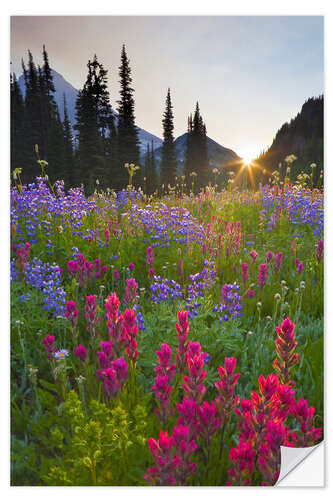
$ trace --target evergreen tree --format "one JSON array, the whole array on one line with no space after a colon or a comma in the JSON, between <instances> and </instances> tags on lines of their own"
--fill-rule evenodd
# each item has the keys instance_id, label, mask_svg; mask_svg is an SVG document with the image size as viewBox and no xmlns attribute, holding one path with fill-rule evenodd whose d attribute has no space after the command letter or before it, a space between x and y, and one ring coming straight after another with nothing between
<instances>
[{"instance_id":1,"label":"evergreen tree","mask_svg":"<svg viewBox=\"0 0 333 500\"><path fill-rule=\"evenodd\" d=\"M187 184L190 185L190 173L194 171L197 175L196 186L201 187L206 185L208 181L208 168L209 164L208 157L207 138L206 127L201 116L198 102L197 101L194 116L190 115L188 122L187 145L185 160L185 175L187 178Z\"/></svg>"},{"instance_id":2,"label":"evergreen tree","mask_svg":"<svg viewBox=\"0 0 333 500\"><path fill-rule=\"evenodd\" d=\"M25 80L25 116L24 131L26 147L25 148L27 155L24 174L25 182L32 182L39 173L38 167L36 163L35 146L36 144L40 145L42 141L41 105L39 81L37 69L34 63L32 53L28 49L28 68L26 68L22 60L22 67Z\"/></svg>"},{"instance_id":3,"label":"evergreen tree","mask_svg":"<svg viewBox=\"0 0 333 500\"><path fill-rule=\"evenodd\" d=\"M10 85L11 107L10 136L10 147L11 169L12 171L17 168L23 168L25 164L25 153L24 130L24 120L25 110L23 97L17 81L15 73L11 76Z\"/></svg>"},{"instance_id":4,"label":"evergreen tree","mask_svg":"<svg viewBox=\"0 0 333 500\"><path fill-rule=\"evenodd\" d=\"M64 130L60 117L59 110L54 97L55 90L52 73L47 52L44 44L43 46L43 64L42 68L38 68L38 74L40 102L41 137L39 147L40 153L40 157L48 162L47 172L53 182L59 179L66 177L66 172L64 163L65 153Z\"/></svg>"},{"instance_id":5,"label":"evergreen tree","mask_svg":"<svg viewBox=\"0 0 333 500\"><path fill-rule=\"evenodd\" d=\"M73 136L70 121L68 115L67 103L65 94L63 95L64 103L64 119L63 123L64 137L64 173L65 171L64 179L68 186L69 187L73 187L73 182L75 178L74 165L73 140Z\"/></svg>"},{"instance_id":6,"label":"evergreen tree","mask_svg":"<svg viewBox=\"0 0 333 500\"><path fill-rule=\"evenodd\" d=\"M175 181L175 177L177 172L177 159L176 150L174 142L173 130L174 130L172 106L170 94L170 87L167 92L166 103L166 108L164 113L162 122L163 126L163 140L162 153L161 170L162 183L166 185L174 185Z\"/></svg>"},{"instance_id":7,"label":"evergreen tree","mask_svg":"<svg viewBox=\"0 0 333 500\"><path fill-rule=\"evenodd\" d=\"M187 129L186 145L185 158L184 173L186 177L187 178L188 178L190 173L193 171L192 168L195 162L194 154L193 141L193 123L192 114L190 114L188 118Z\"/></svg>"},{"instance_id":8,"label":"evergreen tree","mask_svg":"<svg viewBox=\"0 0 333 500\"><path fill-rule=\"evenodd\" d=\"M93 61L89 60L87 65L88 69L87 79L82 90L79 91L76 103L76 125L78 146L77 153L77 177L73 182L78 183L83 182L89 192L93 192L95 180L98 178L101 184L105 186L113 179L114 175L112 171L112 156L111 137L114 137L114 120L109 98L109 93L107 89L107 72L98 61L95 54Z\"/></svg>"},{"instance_id":9,"label":"evergreen tree","mask_svg":"<svg viewBox=\"0 0 333 500\"><path fill-rule=\"evenodd\" d=\"M42 127L41 150L43 159L49 162L49 151L53 149L53 136L51 133L51 129L59 129L58 115L58 108L54 98L55 89L47 52L44 44L43 47L43 65L42 72L39 68L39 79L41 106L41 121ZM59 164L60 158L55 165L50 162L49 168L55 173L61 168ZM52 123L53 119L58 123L56 124Z\"/></svg>"},{"instance_id":10,"label":"evergreen tree","mask_svg":"<svg viewBox=\"0 0 333 500\"><path fill-rule=\"evenodd\" d=\"M145 161L145 171L147 190L147 194L153 194L156 190L158 186L158 181L156 167L156 163L154 149L154 144L152 140L151 147L147 143L147 149Z\"/></svg>"},{"instance_id":11,"label":"evergreen tree","mask_svg":"<svg viewBox=\"0 0 333 500\"><path fill-rule=\"evenodd\" d=\"M124 163L133 163L138 165L140 157L140 152L138 134L138 130L135 124L134 106L135 104L133 96L134 90L131 86L132 81L131 72L125 48L123 44L121 56L121 64L119 68L120 83L121 87L120 92L121 99L118 102L118 137L117 164L118 166L115 180L118 188L124 188L127 184L127 173L124 167Z\"/></svg>"},{"instance_id":12,"label":"evergreen tree","mask_svg":"<svg viewBox=\"0 0 333 500\"><path fill-rule=\"evenodd\" d=\"M35 145L38 144L39 155L41 159L48 161L47 172L53 182L62 175L64 152L64 133L57 106L53 94L55 90L53 83L52 75L45 46L43 46L43 56L44 62L43 67L36 68L33 58L32 53L28 50L28 65L27 69L22 59L22 66L25 84L25 96L21 121L20 139L14 135L12 141L15 145L13 149L20 151L24 169L23 176L25 182L29 182L34 181L35 177L40 173L39 168L36 162ZM17 83L13 82L13 92L17 94Z\"/></svg>"},{"instance_id":13,"label":"evergreen tree","mask_svg":"<svg viewBox=\"0 0 333 500\"><path fill-rule=\"evenodd\" d=\"M150 149L149 143L147 143L146 147L146 151L144 161L144 176L146 180L145 182L146 188L146 193L149 194L150 194L150 181L149 176L151 160Z\"/></svg>"}]
</instances>

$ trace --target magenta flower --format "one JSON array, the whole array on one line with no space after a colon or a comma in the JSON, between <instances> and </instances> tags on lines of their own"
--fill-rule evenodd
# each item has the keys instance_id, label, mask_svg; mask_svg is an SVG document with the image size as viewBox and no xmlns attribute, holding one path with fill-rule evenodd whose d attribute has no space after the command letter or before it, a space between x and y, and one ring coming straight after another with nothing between
<instances>
[{"instance_id":1,"label":"magenta flower","mask_svg":"<svg viewBox=\"0 0 333 500\"><path fill-rule=\"evenodd\" d=\"M184 426L175 426L172 436L168 437L168 431L164 432L160 430L160 436L157 441L153 438L148 439L149 448L155 462L155 466L147 470L144 479L152 485L160 486L181 485L185 485L188 480L194 473L196 468L196 464L190 462L190 458L197 446L192 439L188 428Z\"/></svg>"},{"instance_id":2,"label":"magenta flower","mask_svg":"<svg viewBox=\"0 0 333 500\"><path fill-rule=\"evenodd\" d=\"M187 321L188 313L187 311L178 311L178 319L179 323L176 323L176 328L178 335L178 348L176 358L176 363L177 369L179 373L183 373L184 368L186 364L186 355L188 344L189 322Z\"/></svg>"},{"instance_id":3,"label":"magenta flower","mask_svg":"<svg viewBox=\"0 0 333 500\"><path fill-rule=\"evenodd\" d=\"M219 395L215 398L215 403L219 417L224 423L228 423L232 413L235 408L239 403L239 397L234 395L234 391L241 373L234 373L236 368L236 358L225 358L224 363L224 367L219 365L218 370L221 379L214 383Z\"/></svg>"},{"instance_id":4,"label":"magenta flower","mask_svg":"<svg viewBox=\"0 0 333 500\"><path fill-rule=\"evenodd\" d=\"M274 258L274 254L273 252L269 250L266 254L266 255L265 259L267 264L271 263Z\"/></svg>"},{"instance_id":5,"label":"magenta flower","mask_svg":"<svg viewBox=\"0 0 333 500\"><path fill-rule=\"evenodd\" d=\"M170 384L174 378L176 369L176 365L174 363L170 365L171 356L172 354L172 350L169 345L164 343L159 351L155 351L159 360L159 365L153 370L158 374L156 375L164 376L166 375Z\"/></svg>"},{"instance_id":6,"label":"magenta flower","mask_svg":"<svg viewBox=\"0 0 333 500\"><path fill-rule=\"evenodd\" d=\"M179 259L177 264L177 268L178 274L179 276L183 276L183 260L181 259Z\"/></svg>"},{"instance_id":7,"label":"magenta flower","mask_svg":"<svg viewBox=\"0 0 333 500\"><path fill-rule=\"evenodd\" d=\"M272 417L279 419L286 420L290 413L295 401L294 398L296 391L294 390L288 385L279 384L276 389L275 393L271 396L271 401Z\"/></svg>"},{"instance_id":8,"label":"magenta flower","mask_svg":"<svg viewBox=\"0 0 333 500\"><path fill-rule=\"evenodd\" d=\"M261 289L266 284L268 273L267 265L265 264L260 264L258 274L257 283L258 281L258 285Z\"/></svg>"},{"instance_id":9,"label":"magenta flower","mask_svg":"<svg viewBox=\"0 0 333 500\"><path fill-rule=\"evenodd\" d=\"M53 354L55 350L54 341L55 343L55 337L51 335L47 334L42 340L45 350L47 354L48 359L51 360L53 356Z\"/></svg>"},{"instance_id":10,"label":"magenta flower","mask_svg":"<svg viewBox=\"0 0 333 500\"><path fill-rule=\"evenodd\" d=\"M281 268L283 260L283 254L282 252L278 252L275 257L274 268L275 272L279 271Z\"/></svg>"},{"instance_id":11,"label":"magenta flower","mask_svg":"<svg viewBox=\"0 0 333 500\"><path fill-rule=\"evenodd\" d=\"M14 250L17 258L16 262L19 268L24 272L26 268L26 264L28 263L29 259L30 243L26 242L23 246L19 247L18 246L14 244L13 247Z\"/></svg>"},{"instance_id":12,"label":"magenta flower","mask_svg":"<svg viewBox=\"0 0 333 500\"><path fill-rule=\"evenodd\" d=\"M196 424L196 428L199 434L205 441L209 445L215 434L220 427L221 421L218 415L217 409L213 401L210 405L206 400L202 406L197 406L196 410L198 419Z\"/></svg>"},{"instance_id":13,"label":"magenta flower","mask_svg":"<svg viewBox=\"0 0 333 500\"><path fill-rule=\"evenodd\" d=\"M74 355L79 358L82 362L84 362L87 356L87 351L85 347L83 345L79 344L75 349L74 351Z\"/></svg>"},{"instance_id":14,"label":"magenta flower","mask_svg":"<svg viewBox=\"0 0 333 500\"><path fill-rule=\"evenodd\" d=\"M124 302L127 307L133 307L136 302L137 302L138 298L137 292L138 288L138 284L134 278L130 278L126 280L126 285L124 297Z\"/></svg>"},{"instance_id":15,"label":"magenta flower","mask_svg":"<svg viewBox=\"0 0 333 500\"><path fill-rule=\"evenodd\" d=\"M113 359L112 341L101 341L100 344L100 346L102 350L109 359Z\"/></svg>"},{"instance_id":16,"label":"magenta flower","mask_svg":"<svg viewBox=\"0 0 333 500\"><path fill-rule=\"evenodd\" d=\"M164 432L160 430L160 438L156 441L153 437L147 440L149 448L156 465L153 467L148 469L146 474L144 476L145 481L146 481L152 485L161 486L166 486L175 485L177 481L176 478L176 469L181 465L181 461L177 457L173 458L171 455L174 439L168 436L168 431Z\"/></svg>"},{"instance_id":17,"label":"magenta flower","mask_svg":"<svg viewBox=\"0 0 333 500\"><path fill-rule=\"evenodd\" d=\"M157 374L154 385L152 387L153 391L154 389L155 396L159 404L159 409L155 409L155 412L161 421L162 426L166 426L170 415L174 412L169 409L170 405L170 398L172 387L169 383L169 379L167 375L161 376Z\"/></svg>"},{"instance_id":18,"label":"magenta flower","mask_svg":"<svg viewBox=\"0 0 333 500\"><path fill-rule=\"evenodd\" d=\"M172 388L170 384L174 378L176 369L176 364L170 364L172 351L168 344L162 344L161 349L156 352L159 361L159 365L154 370L157 374L154 385L152 387L155 392L155 396L159 404L160 409L156 409L155 412L160 419L163 426L166 426L169 417L174 411L169 409L170 403L170 396Z\"/></svg>"},{"instance_id":19,"label":"magenta flower","mask_svg":"<svg viewBox=\"0 0 333 500\"><path fill-rule=\"evenodd\" d=\"M249 278L248 270L248 266L247 263L243 262L241 265L241 276L243 284L245 285Z\"/></svg>"},{"instance_id":20,"label":"magenta flower","mask_svg":"<svg viewBox=\"0 0 333 500\"><path fill-rule=\"evenodd\" d=\"M74 260L69 260L67 263L67 268L68 272L71 277L72 278L76 277L76 275L78 272L80 267L78 262Z\"/></svg>"},{"instance_id":21,"label":"magenta flower","mask_svg":"<svg viewBox=\"0 0 333 500\"><path fill-rule=\"evenodd\" d=\"M112 293L112 294L108 296L106 302L105 307L106 309L107 319L111 321L115 321L118 319L119 315L119 310L120 302L116 294L117 293Z\"/></svg>"},{"instance_id":22,"label":"magenta flower","mask_svg":"<svg viewBox=\"0 0 333 500\"><path fill-rule=\"evenodd\" d=\"M319 240L317 244L316 251L316 257L319 263L321 261L324 249L324 244L323 240Z\"/></svg>"},{"instance_id":23,"label":"magenta flower","mask_svg":"<svg viewBox=\"0 0 333 500\"><path fill-rule=\"evenodd\" d=\"M196 415L197 403L193 399L185 397L182 403L176 403L177 410L179 414L178 424L184 425L189 427L192 431L194 433L193 429L196 422Z\"/></svg>"},{"instance_id":24,"label":"magenta flower","mask_svg":"<svg viewBox=\"0 0 333 500\"><path fill-rule=\"evenodd\" d=\"M94 295L88 295L90 296L86 296L85 315L86 322L87 326L87 328L92 334L94 336L97 334L96 329L96 327L101 318L97 317L97 308Z\"/></svg>"},{"instance_id":25,"label":"magenta flower","mask_svg":"<svg viewBox=\"0 0 333 500\"><path fill-rule=\"evenodd\" d=\"M65 316L68 320L71 326L72 330L73 331L74 331L78 320L78 311L76 307L76 302L74 301L69 301L66 303L66 307Z\"/></svg>"},{"instance_id":26,"label":"magenta flower","mask_svg":"<svg viewBox=\"0 0 333 500\"><path fill-rule=\"evenodd\" d=\"M298 274L301 274L303 271L303 263L301 263L296 257L296 270Z\"/></svg>"},{"instance_id":27,"label":"magenta flower","mask_svg":"<svg viewBox=\"0 0 333 500\"><path fill-rule=\"evenodd\" d=\"M253 298L255 294L255 291L252 289L251 288L248 292L248 298Z\"/></svg>"},{"instance_id":28,"label":"magenta flower","mask_svg":"<svg viewBox=\"0 0 333 500\"><path fill-rule=\"evenodd\" d=\"M152 267L152 266L154 262L154 252L152 247L150 245L147 249L146 263L147 267Z\"/></svg>"},{"instance_id":29,"label":"magenta flower","mask_svg":"<svg viewBox=\"0 0 333 500\"><path fill-rule=\"evenodd\" d=\"M95 259L94 264L96 273L97 271L98 273L101 269L101 263L100 259Z\"/></svg>"},{"instance_id":30,"label":"magenta flower","mask_svg":"<svg viewBox=\"0 0 333 500\"><path fill-rule=\"evenodd\" d=\"M128 365L124 358L122 357L113 361L111 364L112 369L115 370L117 378L120 382L122 384L127 380L128 376Z\"/></svg>"},{"instance_id":31,"label":"magenta flower","mask_svg":"<svg viewBox=\"0 0 333 500\"><path fill-rule=\"evenodd\" d=\"M105 304L107 321L107 327L113 349L116 355L120 355L121 352L124 346L128 343L128 339L125 330L123 326L124 320L124 316L119 314L119 310L120 302L116 294L112 293L107 299Z\"/></svg>"},{"instance_id":32,"label":"magenta flower","mask_svg":"<svg viewBox=\"0 0 333 500\"><path fill-rule=\"evenodd\" d=\"M129 271L132 272L134 269L135 265L132 263L131 262L128 266Z\"/></svg>"},{"instance_id":33,"label":"magenta flower","mask_svg":"<svg viewBox=\"0 0 333 500\"><path fill-rule=\"evenodd\" d=\"M104 234L104 238L107 244L108 243L110 242L110 233L109 229L106 229Z\"/></svg>"},{"instance_id":34,"label":"magenta flower","mask_svg":"<svg viewBox=\"0 0 333 500\"><path fill-rule=\"evenodd\" d=\"M113 275L116 282L118 282L120 279L120 275L118 271L119 270L114 269L113 271Z\"/></svg>"},{"instance_id":35,"label":"magenta flower","mask_svg":"<svg viewBox=\"0 0 333 500\"><path fill-rule=\"evenodd\" d=\"M295 446L300 447L305 447L312 446L321 438L322 432L322 428L316 428L312 427L312 422L315 411L315 407L309 407L307 401L301 398L296 405L293 406L291 412L298 422L300 426L300 434L298 434L294 442Z\"/></svg>"},{"instance_id":36,"label":"magenta flower","mask_svg":"<svg viewBox=\"0 0 333 500\"><path fill-rule=\"evenodd\" d=\"M251 257L252 262L253 264L256 260L258 256L258 253L254 250L253 250L249 252L250 257Z\"/></svg>"},{"instance_id":37,"label":"magenta flower","mask_svg":"<svg viewBox=\"0 0 333 500\"><path fill-rule=\"evenodd\" d=\"M99 379L103 384L102 388L104 393L110 398L116 397L121 390L125 383L128 377L128 366L126 362L123 358L119 358L111 363L111 367L110 365L104 369L98 370L96 374ZM103 357L100 355L105 355L104 362L107 358L104 353L98 352L99 360Z\"/></svg>"},{"instance_id":38,"label":"magenta flower","mask_svg":"<svg viewBox=\"0 0 333 500\"><path fill-rule=\"evenodd\" d=\"M97 258L97 270L96 265L91 263L86 260L83 254L78 254L76 260L69 260L67 264L68 272L71 277L77 279L80 285L86 287L89 280L93 277L94 271L99 271L100 262Z\"/></svg>"},{"instance_id":39,"label":"magenta flower","mask_svg":"<svg viewBox=\"0 0 333 500\"><path fill-rule=\"evenodd\" d=\"M183 387L187 397L191 398L197 402L200 402L206 391L206 389L202 382L204 381L207 375L207 372L203 370L204 362L206 357L206 353L201 353L201 347L199 342L193 342L189 343L188 350L186 356L187 365L189 376L184 375L184 382Z\"/></svg>"},{"instance_id":40,"label":"magenta flower","mask_svg":"<svg viewBox=\"0 0 333 500\"><path fill-rule=\"evenodd\" d=\"M196 467L196 463L190 461L191 456L197 448L196 442L192 439L192 435L190 429L185 426L180 425L174 427L174 430L172 436L174 440L175 456L180 459L181 465L176 472L177 484L182 485L186 485L189 478L195 473Z\"/></svg>"},{"instance_id":41,"label":"magenta flower","mask_svg":"<svg viewBox=\"0 0 333 500\"><path fill-rule=\"evenodd\" d=\"M247 442L240 439L237 447L232 448L229 452L229 458L233 465L233 468L228 470L229 477L230 483L226 483L240 486L243 485L249 485L251 476L254 470L256 454L252 447L251 442Z\"/></svg>"},{"instance_id":42,"label":"magenta flower","mask_svg":"<svg viewBox=\"0 0 333 500\"><path fill-rule=\"evenodd\" d=\"M98 359L99 364L101 369L106 369L110 367L110 360L106 353L102 351L98 351L97 353Z\"/></svg>"},{"instance_id":43,"label":"magenta flower","mask_svg":"<svg viewBox=\"0 0 333 500\"><path fill-rule=\"evenodd\" d=\"M126 350L127 357L132 361L135 362L138 356L136 336L137 336L138 328L134 311L131 309L126 309L122 317L122 329L124 342L127 343Z\"/></svg>"},{"instance_id":44,"label":"magenta flower","mask_svg":"<svg viewBox=\"0 0 333 500\"><path fill-rule=\"evenodd\" d=\"M277 376L273 374L269 374L266 379L263 375L260 375L258 379L259 384L259 388L262 395L266 400L269 400L275 392L276 391L279 384L279 380Z\"/></svg>"},{"instance_id":45,"label":"magenta flower","mask_svg":"<svg viewBox=\"0 0 333 500\"><path fill-rule=\"evenodd\" d=\"M259 448L260 454L258 458L258 467L265 481L263 485L274 485L279 477L280 469L280 446L286 444L287 436L286 429L279 419L278 421L267 420L266 425L266 433L264 442L261 443Z\"/></svg>"},{"instance_id":46,"label":"magenta flower","mask_svg":"<svg viewBox=\"0 0 333 500\"><path fill-rule=\"evenodd\" d=\"M295 351L297 344L295 337L295 324L292 323L289 318L282 321L281 327L276 327L277 338L275 343L277 358L273 361L273 366L278 374L281 383L286 384L294 383L290 378L290 371L299 361L299 355Z\"/></svg>"}]
</instances>

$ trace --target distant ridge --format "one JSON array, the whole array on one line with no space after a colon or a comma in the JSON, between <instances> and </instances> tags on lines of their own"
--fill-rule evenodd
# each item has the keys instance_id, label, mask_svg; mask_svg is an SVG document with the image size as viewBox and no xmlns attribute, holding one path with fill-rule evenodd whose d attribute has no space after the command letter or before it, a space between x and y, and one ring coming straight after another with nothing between
<instances>
[{"instance_id":1,"label":"distant ridge","mask_svg":"<svg viewBox=\"0 0 333 500\"><path fill-rule=\"evenodd\" d=\"M230 166L234 165L240 161L240 157L232 150L224 147L219 144L215 141L208 137L207 136L208 156L209 160L209 164L211 168L217 167L218 168L223 167ZM185 159L187 138L188 133L184 133L175 140L176 151L177 153L177 157L180 169L183 167ZM155 157L158 164L161 162L162 152L162 147L155 150Z\"/></svg>"}]
</instances>

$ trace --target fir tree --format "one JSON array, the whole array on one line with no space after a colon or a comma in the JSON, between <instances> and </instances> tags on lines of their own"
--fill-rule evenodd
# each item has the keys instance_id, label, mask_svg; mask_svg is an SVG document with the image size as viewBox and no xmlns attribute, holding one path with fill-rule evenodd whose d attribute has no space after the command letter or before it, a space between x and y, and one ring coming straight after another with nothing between
<instances>
[{"instance_id":1,"label":"fir tree","mask_svg":"<svg viewBox=\"0 0 333 500\"><path fill-rule=\"evenodd\" d=\"M76 103L76 125L78 146L77 155L77 170L78 178L73 181L82 183L87 187L88 192L92 191L97 177L102 185L107 185L113 178L115 174L111 171L112 165L112 150L110 137L114 136L114 121L107 88L107 72L98 61L95 54L93 61L89 60L87 65L88 69L87 79L82 90L78 92L78 97Z\"/></svg>"},{"instance_id":2,"label":"fir tree","mask_svg":"<svg viewBox=\"0 0 333 500\"><path fill-rule=\"evenodd\" d=\"M135 124L134 106L135 104L133 96L134 90L131 86L132 80L130 67L125 48L123 44L121 56L121 64L119 68L120 83L121 87L120 92L121 99L118 102L118 131L117 129L118 139L117 161L118 167L116 177L117 187L125 187L127 183L127 173L124 167L124 163L133 163L138 165L140 157L140 152L138 134L138 130Z\"/></svg>"},{"instance_id":3,"label":"fir tree","mask_svg":"<svg viewBox=\"0 0 333 500\"><path fill-rule=\"evenodd\" d=\"M11 77L10 85L11 107L10 134L10 147L11 169L12 171L17 168L24 168L26 159L25 156L24 127L24 120L25 110L23 97L17 81L15 73Z\"/></svg>"},{"instance_id":4,"label":"fir tree","mask_svg":"<svg viewBox=\"0 0 333 500\"><path fill-rule=\"evenodd\" d=\"M65 94L63 95L64 105L64 119L63 123L64 139L64 173L65 171L64 179L69 188L74 186L73 182L75 179L74 165L73 142L73 137L71 125L68 115L67 103Z\"/></svg>"},{"instance_id":5,"label":"fir tree","mask_svg":"<svg viewBox=\"0 0 333 500\"><path fill-rule=\"evenodd\" d=\"M174 142L173 130L174 130L172 106L170 94L170 87L167 92L166 103L166 108L164 113L162 122L163 126L163 140L162 153L161 170L162 183L167 186L168 184L173 185L175 181L175 177L177 172L177 159L176 150Z\"/></svg>"},{"instance_id":6,"label":"fir tree","mask_svg":"<svg viewBox=\"0 0 333 500\"><path fill-rule=\"evenodd\" d=\"M42 71L39 67L39 84L41 108L41 123L42 129L40 149L42 157L47 161L49 161L49 153L53 148L53 136L50 131L59 128L59 122L57 125L52 123L53 120L58 121L58 108L54 98L55 86L54 88L53 78L45 45L43 45L43 64ZM59 169L59 162L60 158L56 157L56 164L50 163L50 168L55 174Z\"/></svg>"},{"instance_id":7,"label":"fir tree","mask_svg":"<svg viewBox=\"0 0 333 500\"><path fill-rule=\"evenodd\" d=\"M145 179L146 193L149 194L150 194L150 181L149 177L151 159L149 142L146 146L146 151L144 159L144 177L146 180Z\"/></svg>"},{"instance_id":8,"label":"fir tree","mask_svg":"<svg viewBox=\"0 0 333 500\"><path fill-rule=\"evenodd\" d=\"M206 127L201 116L198 102L197 101L194 116L190 115L188 122L187 145L185 160L185 177L186 175L188 186L191 180L189 179L191 172L195 172L197 175L196 187L202 187L206 185L208 181L208 165L209 167L208 155L207 140Z\"/></svg>"},{"instance_id":9,"label":"fir tree","mask_svg":"<svg viewBox=\"0 0 333 500\"><path fill-rule=\"evenodd\" d=\"M39 84L38 73L34 63L32 53L28 49L28 66L27 70L22 60L22 67L25 80L25 85L26 89L25 96L25 115L24 132L25 136L27 159L26 157L25 176L26 182L31 182L39 173L38 166L36 165L35 146L36 144L40 145L42 141L41 107L40 91Z\"/></svg>"},{"instance_id":10,"label":"fir tree","mask_svg":"<svg viewBox=\"0 0 333 500\"><path fill-rule=\"evenodd\" d=\"M192 171L192 168L195 162L194 154L193 141L193 125L192 114L190 114L188 118L187 129L186 143L185 160L184 173L187 179Z\"/></svg>"},{"instance_id":11,"label":"fir tree","mask_svg":"<svg viewBox=\"0 0 333 500\"><path fill-rule=\"evenodd\" d=\"M147 146L147 150L145 162L145 171L147 190L147 194L153 194L156 190L158 186L158 181L156 167L156 163L154 149L154 143L152 140L150 148L148 143Z\"/></svg>"}]
</instances>

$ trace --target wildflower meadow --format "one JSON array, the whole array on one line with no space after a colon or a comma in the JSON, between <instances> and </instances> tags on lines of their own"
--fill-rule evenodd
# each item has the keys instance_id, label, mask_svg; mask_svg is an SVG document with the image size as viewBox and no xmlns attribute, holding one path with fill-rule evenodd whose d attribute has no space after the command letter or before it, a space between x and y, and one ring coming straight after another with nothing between
<instances>
[{"instance_id":1,"label":"wildflower meadow","mask_svg":"<svg viewBox=\"0 0 333 500\"><path fill-rule=\"evenodd\" d=\"M238 184L231 173L226 188L213 181L200 191L184 185L183 177L172 190L151 195L131 185L138 167L128 164L129 188L119 191L96 189L91 196L85 195L84 186L68 189L62 180L49 180L47 163L39 160L42 174L29 184L23 184L24 171L15 170L11 192L11 485L88 486L178 486L275 485L280 473L280 446L309 447L323 440L323 190L312 185L310 176L300 176L295 184L275 173L267 183L254 189Z\"/></svg>"}]
</instances>

